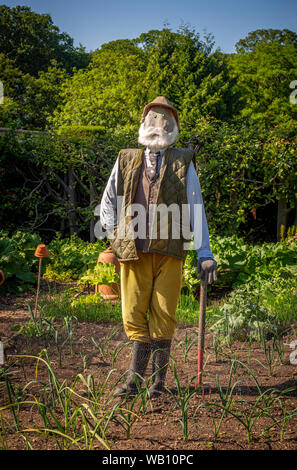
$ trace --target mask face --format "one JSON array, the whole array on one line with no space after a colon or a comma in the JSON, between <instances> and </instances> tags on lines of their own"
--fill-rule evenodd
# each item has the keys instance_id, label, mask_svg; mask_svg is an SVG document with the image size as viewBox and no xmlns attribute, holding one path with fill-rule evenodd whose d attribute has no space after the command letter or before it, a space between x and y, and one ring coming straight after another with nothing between
<instances>
[{"instance_id":1,"label":"mask face","mask_svg":"<svg viewBox=\"0 0 297 470\"><path fill-rule=\"evenodd\" d=\"M176 121L172 111L169 109L162 106L153 106L148 112L143 123L141 125L139 131L139 137L138 142L154 150L159 150L165 148L174 143L178 140L178 129Z\"/></svg>"},{"instance_id":2,"label":"mask face","mask_svg":"<svg viewBox=\"0 0 297 470\"><path fill-rule=\"evenodd\" d=\"M174 124L176 123L173 113L170 109L160 106L153 106L149 111L146 116L145 120L148 126L156 127L161 128L168 132L172 132L174 128Z\"/></svg>"}]
</instances>

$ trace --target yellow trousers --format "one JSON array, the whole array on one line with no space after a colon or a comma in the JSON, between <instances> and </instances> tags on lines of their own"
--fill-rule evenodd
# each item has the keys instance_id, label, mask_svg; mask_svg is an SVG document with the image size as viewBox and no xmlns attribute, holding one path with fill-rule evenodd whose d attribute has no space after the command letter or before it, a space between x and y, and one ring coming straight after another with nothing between
<instances>
[{"instance_id":1,"label":"yellow trousers","mask_svg":"<svg viewBox=\"0 0 297 470\"><path fill-rule=\"evenodd\" d=\"M139 260L133 261L128 261L120 262L122 311L124 329L129 339L144 342L149 342L153 339L159 340L172 339L176 326L176 320L175 315L182 284L182 260L169 256L157 253L146 253L138 251Z\"/></svg>"}]
</instances>

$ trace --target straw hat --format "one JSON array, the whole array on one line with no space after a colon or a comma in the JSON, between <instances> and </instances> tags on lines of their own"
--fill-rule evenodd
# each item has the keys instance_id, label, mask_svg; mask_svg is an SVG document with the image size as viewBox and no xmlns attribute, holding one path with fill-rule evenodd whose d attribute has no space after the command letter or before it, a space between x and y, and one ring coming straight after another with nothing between
<instances>
[{"instance_id":1,"label":"straw hat","mask_svg":"<svg viewBox=\"0 0 297 470\"><path fill-rule=\"evenodd\" d=\"M171 109L173 113L177 123L178 128L180 128L178 113L176 109L168 99L164 96L158 96L158 97L153 100L153 101L146 105L143 111L141 119L141 123L144 121L147 114L150 109L154 106L163 106L163 107Z\"/></svg>"}]
</instances>

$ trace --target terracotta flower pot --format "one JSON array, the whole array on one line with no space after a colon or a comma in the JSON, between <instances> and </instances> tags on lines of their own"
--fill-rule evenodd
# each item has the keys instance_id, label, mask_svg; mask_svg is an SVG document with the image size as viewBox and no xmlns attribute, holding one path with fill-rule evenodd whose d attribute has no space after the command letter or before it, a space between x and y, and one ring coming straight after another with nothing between
<instances>
[{"instance_id":1,"label":"terracotta flower pot","mask_svg":"<svg viewBox=\"0 0 297 470\"><path fill-rule=\"evenodd\" d=\"M250 212L251 212L254 219L255 221L257 217L256 214L256 208L252 208Z\"/></svg>"},{"instance_id":2,"label":"terracotta flower pot","mask_svg":"<svg viewBox=\"0 0 297 470\"><path fill-rule=\"evenodd\" d=\"M95 293L99 292L105 300L110 300L115 299L119 297L120 293L120 283L114 283L111 285L95 285ZM98 263L103 262L107 263L114 264L116 272L119 273L120 271L120 264L117 257L112 251L110 247L109 248L100 253L98 259Z\"/></svg>"},{"instance_id":3,"label":"terracotta flower pot","mask_svg":"<svg viewBox=\"0 0 297 470\"><path fill-rule=\"evenodd\" d=\"M4 283L5 279L5 276L3 271L1 269L0 272L0 286Z\"/></svg>"},{"instance_id":4,"label":"terracotta flower pot","mask_svg":"<svg viewBox=\"0 0 297 470\"><path fill-rule=\"evenodd\" d=\"M39 244L36 249L34 255L36 257L41 258L45 258L49 256L49 253L47 249L45 244Z\"/></svg>"}]
</instances>

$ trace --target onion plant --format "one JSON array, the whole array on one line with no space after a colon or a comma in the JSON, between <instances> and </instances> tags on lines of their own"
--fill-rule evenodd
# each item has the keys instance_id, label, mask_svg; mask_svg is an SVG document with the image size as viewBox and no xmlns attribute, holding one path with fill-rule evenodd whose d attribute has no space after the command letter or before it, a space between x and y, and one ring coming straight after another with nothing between
<instances>
[{"instance_id":1,"label":"onion plant","mask_svg":"<svg viewBox=\"0 0 297 470\"><path fill-rule=\"evenodd\" d=\"M116 404L116 409L115 418L117 423L125 429L126 433L126 439L130 439L131 435L131 431L132 427L136 421L140 418L139 409L139 401L140 397L145 397L145 390L140 390L138 394L129 401L127 399L122 407L120 402ZM140 407L144 406L143 405L142 400L140 403ZM138 409L136 408L138 404Z\"/></svg>"},{"instance_id":2,"label":"onion plant","mask_svg":"<svg viewBox=\"0 0 297 470\"><path fill-rule=\"evenodd\" d=\"M222 354L223 350L221 341L219 336L217 335L212 335L212 343L215 355L215 362L218 362L219 356L220 355Z\"/></svg>"},{"instance_id":3,"label":"onion plant","mask_svg":"<svg viewBox=\"0 0 297 470\"><path fill-rule=\"evenodd\" d=\"M93 402L85 401L84 397L78 394L75 389L78 382L82 376L76 376L70 387L65 380L61 382L57 377L54 371L46 350L43 350L39 356L26 355L22 357L34 358L37 360L36 371L36 378L38 374L39 363L41 362L46 365L50 379L50 383L47 391L51 396L51 400L47 403L43 403L34 395L34 400L15 403L14 406L19 406L23 403L30 403L35 406L43 422L43 427L23 429L19 429L19 422L17 422L18 426L18 432L23 434L33 432L41 434L48 438L54 438L58 449L67 450L71 448L86 449L92 449L94 446L94 442L98 443L106 449L110 448L105 432L106 430L106 422L109 423L114 412L111 410L97 416L93 409Z\"/></svg>"},{"instance_id":4,"label":"onion plant","mask_svg":"<svg viewBox=\"0 0 297 470\"><path fill-rule=\"evenodd\" d=\"M174 378L177 390L177 394L176 394L166 387L166 389L171 395L174 399L175 403L175 407L178 408L181 414L179 421L182 427L183 433L183 440L187 442L189 438L189 434L188 421L189 417L190 401L197 393L201 388L200 384L198 387L194 386L193 385L194 380L197 380L197 376L194 376L187 384L185 388L182 388L179 378L176 366L174 360L172 360L172 365L174 376Z\"/></svg>"},{"instance_id":5,"label":"onion plant","mask_svg":"<svg viewBox=\"0 0 297 470\"><path fill-rule=\"evenodd\" d=\"M220 383L218 375L216 377L217 388L222 405L218 405L212 401L206 406L212 407L216 407L222 410L222 413L218 424L217 425L213 417L213 420L212 418L214 430L214 441L216 441L219 435L223 421L226 417L230 409L233 404L233 393L235 388L239 381L235 382L232 386L232 380L235 373L236 368L236 364L237 360L231 360L231 365L229 375L228 384L226 388L225 393Z\"/></svg>"},{"instance_id":6,"label":"onion plant","mask_svg":"<svg viewBox=\"0 0 297 470\"><path fill-rule=\"evenodd\" d=\"M183 353L183 358L185 363L187 362L189 353L194 344L197 343L198 333L197 331L193 331L193 329L190 329L190 334L187 329L183 340L179 341L176 347L174 352L173 357L175 357L176 353L179 348L184 348L182 349Z\"/></svg>"}]
</instances>

